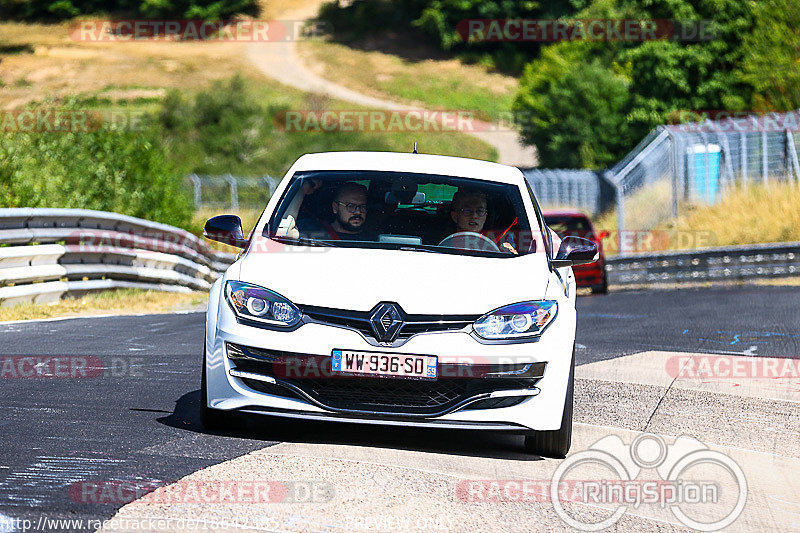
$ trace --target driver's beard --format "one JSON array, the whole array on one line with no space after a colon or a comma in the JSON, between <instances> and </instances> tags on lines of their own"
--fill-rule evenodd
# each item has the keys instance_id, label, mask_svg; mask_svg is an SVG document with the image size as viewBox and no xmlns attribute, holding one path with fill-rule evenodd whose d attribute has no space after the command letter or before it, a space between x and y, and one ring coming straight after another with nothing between
<instances>
[{"instance_id":1,"label":"driver's beard","mask_svg":"<svg viewBox=\"0 0 800 533\"><path fill-rule=\"evenodd\" d=\"M362 231L363 227L364 220L362 217L362 222L360 226L354 226L348 221L339 220L340 224L345 231L351 233L358 233Z\"/></svg>"}]
</instances>

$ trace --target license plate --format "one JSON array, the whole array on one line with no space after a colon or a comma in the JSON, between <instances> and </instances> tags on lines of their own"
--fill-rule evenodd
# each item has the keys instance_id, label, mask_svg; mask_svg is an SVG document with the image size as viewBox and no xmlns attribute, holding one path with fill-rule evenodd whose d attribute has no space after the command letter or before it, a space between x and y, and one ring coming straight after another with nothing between
<instances>
[{"instance_id":1,"label":"license plate","mask_svg":"<svg viewBox=\"0 0 800 533\"><path fill-rule=\"evenodd\" d=\"M332 350L332 371L350 375L361 375L390 376L412 378L437 379L437 360L436 356L379 353L344 350Z\"/></svg>"}]
</instances>

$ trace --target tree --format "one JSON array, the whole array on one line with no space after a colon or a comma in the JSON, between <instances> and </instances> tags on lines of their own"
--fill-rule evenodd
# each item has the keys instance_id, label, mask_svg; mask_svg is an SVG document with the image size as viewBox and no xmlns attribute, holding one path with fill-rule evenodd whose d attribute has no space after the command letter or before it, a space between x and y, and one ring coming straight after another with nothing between
<instances>
[{"instance_id":1,"label":"tree","mask_svg":"<svg viewBox=\"0 0 800 533\"><path fill-rule=\"evenodd\" d=\"M544 81L546 75L531 68L526 69L525 79L539 81L526 84L526 89L518 94L515 106L522 128L522 135L526 141L537 146L541 165L545 167L568 167L598 168L609 165L617 160L619 152L625 150L632 142L630 128L626 120L626 113L629 107L628 81L623 77L610 71L599 62L595 61L564 70L555 79Z\"/></svg>"},{"instance_id":2,"label":"tree","mask_svg":"<svg viewBox=\"0 0 800 533\"><path fill-rule=\"evenodd\" d=\"M800 108L800 8L795 0L760 0L755 6L755 21L753 29L744 37L743 50L743 58L736 74L741 81L752 87L753 93L752 101L754 110L765 111L787 111Z\"/></svg>"}]
</instances>

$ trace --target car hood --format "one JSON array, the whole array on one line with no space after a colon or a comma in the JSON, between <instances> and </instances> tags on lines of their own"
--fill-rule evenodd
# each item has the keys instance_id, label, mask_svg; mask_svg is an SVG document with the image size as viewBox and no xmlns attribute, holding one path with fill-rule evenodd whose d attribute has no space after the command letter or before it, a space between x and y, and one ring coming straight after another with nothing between
<instances>
[{"instance_id":1,"label":"car hood","mask_svg":"<svg viewBox=\"0 0 800 533\"><path fill-rule=\"evenodd\" d=\"M547 287L548 269L545 253L537 253L511 258L492 258L398 250L289 246L259 239L240 261L239 279L268 288L297 304L363 311L369 311L380 302L396 302L409 314L482 314L506 304L543 298Z\"/></svg>"}]
</instances>

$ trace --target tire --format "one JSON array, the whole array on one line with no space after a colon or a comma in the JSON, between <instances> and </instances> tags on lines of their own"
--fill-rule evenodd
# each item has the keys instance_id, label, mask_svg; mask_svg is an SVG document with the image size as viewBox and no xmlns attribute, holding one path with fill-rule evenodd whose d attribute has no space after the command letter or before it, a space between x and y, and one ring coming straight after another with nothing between
<instances>
[{"instance_id":1,"label":"tire","mask_svg":"<svg viewBox=\"0 0 800 533\"><path fill-rule=\"evenodd\" d=\"M607 277L605 271L603 273L602 282L600 285L591 287L592 294L608 294L608 286Z\"/></svg>"},{"instance_id":2,"label":"tire","mask_svg":"<svg viewBox=\"0 0 800 533\"><path fill-rule=\"evenodd\" d=\"M524 445L526 453L552 458L564 458L569 450L571 445L573 414L574 380L575 351L574 346L568 380L568 385L562 418L561 426L558 430L540 431L529 432L525 437Z\"/></svg>"},{"instance_id":3,"label":"tire","mask_svg":"<svg viewBox=\"0 0 800 533\"><path fill-rule=\"evenodd\" d=\"M227 429L231 427L231 413L224 411L208 407L207 383L206 364L206 348L204 343L203 366L201 376L200 403L200 418L202 426L206 429L211 431Z\"/></svg>"}]
</instances>

